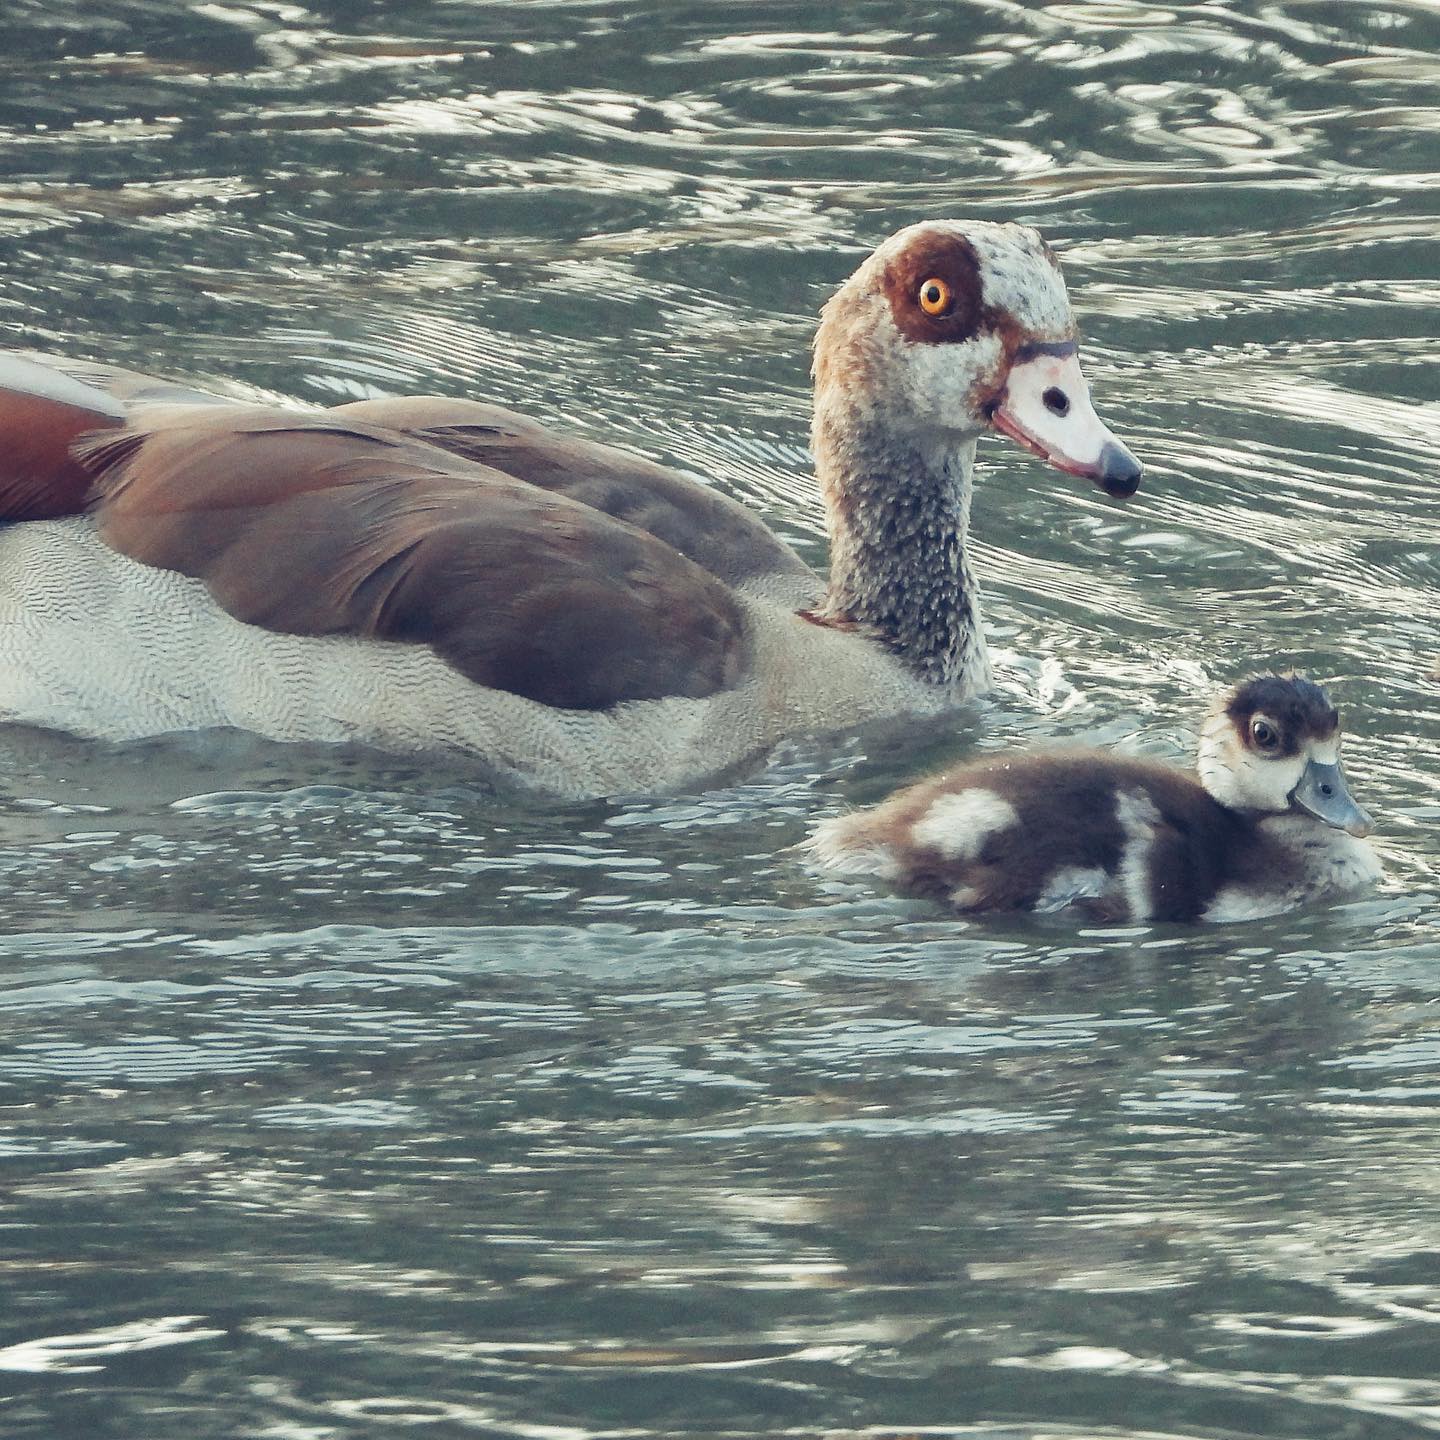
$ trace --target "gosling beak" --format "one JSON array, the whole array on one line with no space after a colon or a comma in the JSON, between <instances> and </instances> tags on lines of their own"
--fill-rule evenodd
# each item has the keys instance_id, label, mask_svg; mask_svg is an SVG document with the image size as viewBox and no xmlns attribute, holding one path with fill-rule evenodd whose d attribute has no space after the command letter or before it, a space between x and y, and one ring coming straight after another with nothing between
<instances>
[{"instance_id":1,"label":"gosling beak","mask_svg":"<svg viewBox=\"0 0 1440 1440\"><path fill-rule=\"evenodd\" d=\"M1338 763L1325 764L1310 758L1291 797L1292 804L1326 823L1357 837L1365 837L1374 828L1370 815L1355 802L1348 790L1344 776Z\"/></svg>"},{"instance_id":2,"label":"gosling beak","mask_svg":"<svg viewBox=\"0 0 1440 1440\"><path fill-rule=\"evenodd\" d=\"M1111 495L1122 499L1136 492L1144 469L1130 450L1113 435L1094 412L1087 383L1081 371L1075 341L1053 343L1032 343L1020 349L990 419L993 426L1064 472L1091 479Z\"/></svg>"}]
</instances>

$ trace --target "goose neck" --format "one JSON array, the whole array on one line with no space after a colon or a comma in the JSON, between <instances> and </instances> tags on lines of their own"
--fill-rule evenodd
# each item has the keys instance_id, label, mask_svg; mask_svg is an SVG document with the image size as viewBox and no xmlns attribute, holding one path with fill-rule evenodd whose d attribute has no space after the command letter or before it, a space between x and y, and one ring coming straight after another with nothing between
<instances>
[{"instance_id":1,"label":"goose neck","mask_svg":"<svg viewBox=\"0 0 1440 1440\"><path fill-rule=\"evenodd\" d=\"M874 634L921 678L942 687L983 688L989 678L974 578L966 552L976 437L933 433L929 436L901 433L876 418L842 421L818 414L813 437L817 468L826 503L831 547L831 576L823 614L830 623L852 624Z\"/></svg>"}]
</instances>

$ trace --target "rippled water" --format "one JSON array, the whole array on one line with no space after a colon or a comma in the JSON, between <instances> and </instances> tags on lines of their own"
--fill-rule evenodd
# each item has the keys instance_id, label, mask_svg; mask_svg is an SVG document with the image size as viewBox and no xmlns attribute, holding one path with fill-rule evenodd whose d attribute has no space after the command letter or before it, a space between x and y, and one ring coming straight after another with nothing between
<instances>
[{"instance_id":1,"label":"rippled water","mask_svg":"<svg viewBox=\"0 0 1440 1440\"><path fill-rule=\"evenodd\" d=\"M797 745L727 789L620 805L549 808L486 795L464 767L210 735L115 748L34 732L1 732L0 1433L20 1439L245 1437L821 1435L1397 1439L1440 1429L1440 918L1436 330L1440 282L1440 10L1427 0L1122 3L335 3L13 0L0 8L0 336L254 393L315 401L419 390L490 395L641 446L744 498L819 563L823 536L805 459L806 347L818 305L870 244L904 221L953 213L1036 222L1062 249L1102 410L1151 465L1145 490L1123 509L992 443L975 515L1001 689L935 730ZM958 922L860 886L819 881L785 852L811 821L975 747L1075 735L1181 757L1206 688L1267 659L1326 676L1346 709L1353 787L1380 815L1390 878L1379 895L1332 910L1209 932Z\"/></svg>"}]
</instances>

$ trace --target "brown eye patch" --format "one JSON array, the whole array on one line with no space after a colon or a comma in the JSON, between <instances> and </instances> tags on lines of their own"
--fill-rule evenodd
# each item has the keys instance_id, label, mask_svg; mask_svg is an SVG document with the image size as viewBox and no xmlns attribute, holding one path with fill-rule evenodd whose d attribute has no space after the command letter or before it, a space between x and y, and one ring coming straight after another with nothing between
<instances>
[{"instance_id":1,"label":"brown eye patch","mask_svg":"<svg viewBox=\"0 0 1440 1440\"><path fill-rule=\"evenodd\" d=\"M1299 676L1260 675L1241 682L1232 693L1225 709L1240 740L1255 751L1269 757L1298 755L1302 743L1312 739L1326 740L1338 731L1338 714L1321 687ZM1275 739L1267 745L1256 731L1261 728L1275 733Z\"/></svg>"},{"instance_id":2,"label":"brown eye patch","mask_svg":"<svg viewBox=\"0 0 1440 1440\"><path fill-rule=\"evenodd\" d=\"M917 236L891 260L882 282L895 325L906 339L924 343L961 342L975 334L986 320L978 256L969 241L959 236L932 231Z\"/></svg>"}]
</instances>

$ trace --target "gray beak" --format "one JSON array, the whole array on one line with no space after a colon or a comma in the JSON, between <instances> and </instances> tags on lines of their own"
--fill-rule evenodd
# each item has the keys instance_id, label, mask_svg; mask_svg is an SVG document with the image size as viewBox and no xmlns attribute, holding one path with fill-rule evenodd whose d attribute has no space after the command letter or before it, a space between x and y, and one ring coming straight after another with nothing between
<instances>
[{"instance_id":1,"label":"gray beak","mask_svg":"<svg viewBox=\"0 0 1440 1440\"><path fill-rule=\"evenodd\" d=\"M1292 804L1330 825L1357 837L1368 835L1374 826L1370 815L1357 804L1349 792L1339 764L1322 764L1312 759L1307 763L1300 780L1291 797Z\"/></svg>"}]
</instances>

